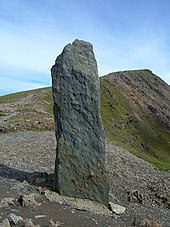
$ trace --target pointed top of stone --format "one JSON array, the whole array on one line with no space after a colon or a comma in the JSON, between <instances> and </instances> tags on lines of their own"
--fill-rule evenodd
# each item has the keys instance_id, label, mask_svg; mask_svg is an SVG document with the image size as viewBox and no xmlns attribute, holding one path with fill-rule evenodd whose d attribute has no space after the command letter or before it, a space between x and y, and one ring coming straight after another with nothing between
<instances>
[{"instance_id":1,"label":"pointed top of stone","mask_svg":"<svg viewBox=\"0 0 170 227\"><path fill-rule=\"evenodd\" d=\"M89 42L83 40L75 39L74 42L67 44L64 48L62 54L69 51L74 50L74 52L75 54L75 51L78 52L82 53L84 55L85 53L85 56L90 53L93 55L94 55L93 50L93 45Z\"/></svg>"},{"instance_id":2,"label":"pointed top of stone","mask_svg":"<svg viewBox=\"0 0 170 227\"><path fill-rule=\"evenodd\" d=\"M84 52L93 52L93 47L91 43L83 40L75 39L73 42L68 44L64 47L63 52L68 51L73 48L79 49L80 50Z\"/></svg>"},{"instance_id":3,"label":"pointed top of stone","mask_svg":"<svg viewBox=\"0 0 170 227\"><path fill-rule=\"evenodd\" d=\"M73 46L81 48L83 47L88 48L92 50L93 50L93 47L91 43L83 40L75 39L73 43L72 44Z\"/></svg>"},{"instance_id":4,"label":"pointed top of stone","mask_svg":"<svg viewBox=\"0 0 170 227\"><path fill-rule=\"evenodd\" d=\"M98 72L97 65L97 64L93 50L93 48L92 44L88 42L83 40L75 39L73 43L70 43L65 46L62 52L57 58L53 67L55 67L55 65L60 65L64 68L70 71L74 71L83 72L88 78L94 77L97 82L98 86L99 86Z\"/></svg>"}]
</instances>

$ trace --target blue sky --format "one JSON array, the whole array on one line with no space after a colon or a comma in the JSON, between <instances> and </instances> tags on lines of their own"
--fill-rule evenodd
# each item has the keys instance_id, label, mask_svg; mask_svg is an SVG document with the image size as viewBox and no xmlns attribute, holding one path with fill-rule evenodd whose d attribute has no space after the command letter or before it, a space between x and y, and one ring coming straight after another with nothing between
<instances>
[{"instance_id":1,"label":"blue sky","mask_svg":"<svg viewBox=\"0 0 170 227\"><path fill-rule=\"evenodd\" d=\"M56 58L61 52L64 46L68 43L73 42L76 38L88 41L93 44L96 57L98 63L99 75L101 76L111 72L132 69L141 69L146 68L150 69L169 84L170 84L170 5L170 0L69 0L0 0L0 79L0 95L51 85L51 80L50 69Z\"/></svg>"}]
</instances>

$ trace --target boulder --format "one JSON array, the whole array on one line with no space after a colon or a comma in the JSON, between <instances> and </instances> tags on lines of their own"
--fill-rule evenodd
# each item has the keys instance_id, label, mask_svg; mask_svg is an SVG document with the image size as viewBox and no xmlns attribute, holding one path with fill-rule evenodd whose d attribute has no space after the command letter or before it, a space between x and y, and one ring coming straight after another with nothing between
<instances>
[{"instance_id":1,"label":"boulder","mask_svg":"<svg viewBox=\"0 0 170 227\"><path fill-rule=\"evenodd\" d=\"M57 227L61 226L61 223L58 222L58 220L55 224L52 219L50 219L49 226L50 227Z\"/></svg>"},{"instance_id":2,"label":"boulder","mask_svg":"<svg viewBox=\"0 0 170 227\"><path fill-rule=\"evenodd\" d=\"M55 189L59 194L74 197L85 198L99 202L108 206L108 195L109 189L105 171L105 141L103 128L100 113L100 87L96 60L93 51L93 46L87 42L79 40L75 40L72 44L68 44L57 58L54 65L51 70L52 80L52 86L54 105L54 110L55 128L57 144L56 152L55 175Z\"/></svg>"},{"instance_id":3,"label":"boulder","mask_svg":"<svg viewBox=\"0 0 170 227\"><path fill-rule=\"evenodd\" d=\"M3 198L2 200L1 198L0 204L0 208L6 208L10 206L10 205L14 205L15 199L16 198Z\"/></svg>"},{"instance_id":4,"label":"boulder","mask_svg":"<svg viewBox=\"0 0 170 227\"><path fill-rule=\"evenodd\" d=\"M126 209L125 207L119 205L112 202L109 202L110 210L111 208L112 212L116 213L114 214L120 215L124 213Z\"/></svg>"},{"instance_id":5,"label":"boulder","mask_svg":"<svg viewBox=\"0 0 170 227\"><path fill-rule=\"evenodd\" d=\"M132 201L143 204L144 202L144 196L141 192L137 190L135 190L128 192L129 194L129 201Z\"/></svg>"},{"instance_id":6,"label":"boulder","mask_svg":"<svg viewBox=\"0 0 170 227\"><path fill-rule=\"evenodd\" d=\"M164 227L162 225L153 221L146 219L142 219L136 218L134 221L133 226L138 227Z\"/></svg>"},{"instance_id":7,"label":"boulder","mask_svg":"<svg viewBox=\"0 0 170 227\"><path fill-rule=\"evenodd\" d=\"M0 227L11 227L9 220L7 218L3 220L1 224L0 222Z\"/></svg>"},{"instance_id":8,"label":"boulder","mask_svg":"<svg viewBox=\"0 0 170 227\"><path fill-rule=\"evenodd\" d=\"M36 194L38 193L32 193L28 195L21 195L18 200L19 204L23 207L25 207L32 206L30 207L36 206L40 206L41 204L42 203L38 203L36 200L37 197L38 199L39 195Z\"/></svg>"},{"instance_id":9,"label":"boulder","mask_svg":"<svg viewBox=\"0 0 170 227\"><path fill-rule=\"evenodd\" d=\"M11 213L9 216L10 222L15 225L18 224L18 223L23 221L23 218L20 216L14 215L16 214Z\"/></svg>"}]
</instances>

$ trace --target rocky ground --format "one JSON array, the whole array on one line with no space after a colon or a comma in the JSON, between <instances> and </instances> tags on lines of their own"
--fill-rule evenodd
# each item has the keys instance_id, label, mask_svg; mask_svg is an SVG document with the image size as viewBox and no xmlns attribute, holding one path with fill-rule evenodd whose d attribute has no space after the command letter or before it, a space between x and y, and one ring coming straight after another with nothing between
<instances>
[{"instance_id":1,"label":"rocky ground","mask_svg":"<svg viewBox=\"0 0 170 227\"><path fill-rule=\"evenodd\" d=\"M117 214L104 207L92 202L84 200L71 199L54 194L51 190L53 178L52 174L54 169L55 151L55 141L54 132L50 131L38 132L26 132L4 133L0 134L0 222L0 226L80 226L147 226L170 226L170 171L159 172L155 167L131 154L127 151L106 140L106 160L110 184L110 202L117 204L125 208L121 214ZM24 219L19 221L22 217Z\"/></svg>"}]
</instances>

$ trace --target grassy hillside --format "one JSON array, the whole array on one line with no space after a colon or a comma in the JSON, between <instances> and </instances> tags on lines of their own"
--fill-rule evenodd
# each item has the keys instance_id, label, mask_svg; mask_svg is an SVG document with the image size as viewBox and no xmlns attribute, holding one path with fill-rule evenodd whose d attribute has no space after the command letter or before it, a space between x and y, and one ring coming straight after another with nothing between
<instances>
[{"instance_id":1,"label":"grassy hillside","mask_svg":"<svg viewBox=\"0 0 170 227\"><path fill-rule=\"evenodd\" d=\"M110 74L101 78L101 113L107 137L122 146L127 148L136 155L148 161L157 165L162 170L170 169L170 128L169 124L170 104L169 100L170 94L169 86L159 78L152 74L152 72L148 70L141 70L137 71L128 71Z\"/></svg>"},{"instance_id":2,"label":"grassy hillside","mask_svg":"<svg viewBox=\"0 0 170 227\"><path fill-rule=\"evenodd\" d=\"M169 86L158 77L148 70L139 70L135 71L129 71L113 73L100 78L101 86L101 114L107 138L115 142L119 145L125 147L131 152L140 157L154 164L160 169L165 170L170 169L170 90ZM0 132L18 131L25 130L54 130L53 111L51 88L43 88L34 90L16 93L0 97Z\"/></svg>"}]
</instances>

